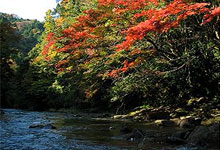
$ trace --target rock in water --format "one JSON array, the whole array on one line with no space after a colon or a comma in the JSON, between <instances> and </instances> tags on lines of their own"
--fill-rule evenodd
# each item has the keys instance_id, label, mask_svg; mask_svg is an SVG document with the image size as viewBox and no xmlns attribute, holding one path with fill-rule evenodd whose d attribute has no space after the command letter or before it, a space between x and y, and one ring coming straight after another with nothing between
<instances>
[{"instance_id":1,"label":"rock in water","mask_svg":"<svg viewBox=\"0 0 220 150\"><path fill-rule=\"evenodd\" d=\"M194 117L190 116L187 116L179 118L181 119L180 122L179 126L182 128L190 128L196 126L194 125L198 125L202 122L200 120L200 122L195 119Z\"/></svg>"},{"instance_id":2,"label":"rock in water","mask_svg":"<svg viewBox=\"0 0 220 150\"><path fill-rule=\"evenodd\" d=\"M187 141L188 143L202 146L206 144L209 136L210 134L208 127L204 126L197 126L190 134L187 139Z\"/></svg>"},{"instance_id":3,"label":"rock in water","mask_svg":"<svg viewBox=\"0 0 220 150\"><path fill-rule=\"evenodd\" d=\"M145 133L140 129L133 129L132 133L127 136L127 140L130 141L135 141L143 139L145 137Z\"/></svg>"},{"instance_id":4,"label":"rock in water","mask_svg":"<svg viewBox=\"0 0 220 150\"><path fill-rule=\"evenodd\" d=\"M185 144L186 142L185 138L188 131L181 131L174 133L172 136L167 138L167 142L173 144Z\"/></svg>"},{"instance_id":5,"label":"rock in water","mask_svg":"<svg viewBox=\"0 0 220 150\"><path fill-rule=\"evenodd\" d=\"M48 124L44 126L44 129L56 129L56 127L55 126L51 124Z\"/></svg>"},{"instance_id":6,"label":"rock in water","mask_svg":"<svg viewBox=\"0 0 220 150\"><path fill-rule=\"evenodd\" d=\"M33 128L42 129L56 129L56 127L54 125L50 124L45 124L47 125L43 124L36 124L38 125L33 125L29 126L29 128Z\"/></svg>"},{"instance_id":7,"label":"rock in water","mask_svg":"<svg viewBox=\"0 0 220 150\"><path fill-rule=\"evenodd\" d=\"M208 127L210 134L208 135L210 135L207 141L209 145L215 145L216 148L220 148L220 130L219 132L220 124L219 123L215 123L217 124L214 124Z\"/></svg>"},{"instance_id":8,"label":"rock in water","mask_svg":"<svg viewBox=\"0 0 220 150\"><path fill-rule=\"evenodd\" d=\"M156 120L155 123L156 125L166 127L172 127L176 126L174 122L170 120L167 120L164 119L160 120Z\"/></svg>"}]
</instances>

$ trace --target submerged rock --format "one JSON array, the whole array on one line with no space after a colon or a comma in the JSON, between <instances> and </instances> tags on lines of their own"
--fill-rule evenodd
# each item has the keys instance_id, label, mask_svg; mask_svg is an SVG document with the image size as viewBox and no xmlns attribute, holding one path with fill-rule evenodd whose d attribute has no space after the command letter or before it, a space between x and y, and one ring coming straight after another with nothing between
<instances>
[{"instance_id":1,"label":"submerged rock","mask_svg":"<svg viewBox=\"0 0 220 150\"><path fill-rule=\"evenodd\" d=\"M133 128L132 133L126 135L126 140L129 141L135 141L139 140L144 139L145 135L145 133L140 129L134 129Z\"/></svg>"},{"instance_id":2,"label":"submerged rock","mask_svg":"<svg viewBox=\"0 0 220 150\"><path fill-rule=\"evenodd\" d=\"M167 142L173 144L185 144L188 142L186 140L187 136L192 132L188 130L183 130L185 131L179 131L175 133L171 136L167 138Z\"/></svg>"},{"instance_id":3,"label":"submerged rock","mask_svg":"<svg viewBox=\"0 0 220 150\"><path fill-rule=\"evenodd\" d=\"M145 135L145 132L140 129L134 128L132 128L126 125L124 125L120 130L120 132L124 135L122 135L124 139L126 139L128 141L138 141L144 139Z\"/></svg>"},{"instance_id":4,"label":"submerged rock","mask_svg":"<svg viewBox=\"0 0 220 150\"><path fill-rule=\"evenodd\" d=\"M29 126L29 128L33 128L42 129L56 129L56 127L54 125L50 124L36 124L38 125L33 125Z\"/></svg>"}]
</instances>

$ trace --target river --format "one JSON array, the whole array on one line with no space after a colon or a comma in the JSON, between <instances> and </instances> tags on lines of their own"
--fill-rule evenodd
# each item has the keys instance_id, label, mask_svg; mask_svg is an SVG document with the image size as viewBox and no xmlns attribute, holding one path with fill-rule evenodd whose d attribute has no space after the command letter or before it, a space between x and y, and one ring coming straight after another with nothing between
<instances>
[{"instance_id":1,"label":"river","mask_svg":"<svg viewBox=\"0 0 220 150\"><path fill-rule=\"evenodd\" d=\"M151 126L147 125L143 123L135 123L123 121L116 121L112 119L106 118L100 118L89 116L91 114L83 115L77 115L65 113L49 112L39 112L29 111L10 109L4 109L5 114L0 116L0 149L3 150L138 150L138 149L142 150L146 149L151 150L164 150L173 146L171 146L164 143L152 142L145 142L144 146L138 141L131 141L126 140L124 134L119 131L125 124L135 128L142 129L146 131L153 136L157 134L162 135L168 132L169 129L164 130L163 128ZM54 129L50 129L28 128L32 125L36 125L38 124L52 124L58 128ZM169 132L175 132L173 128Z\"/></svg>"}]
</instances>

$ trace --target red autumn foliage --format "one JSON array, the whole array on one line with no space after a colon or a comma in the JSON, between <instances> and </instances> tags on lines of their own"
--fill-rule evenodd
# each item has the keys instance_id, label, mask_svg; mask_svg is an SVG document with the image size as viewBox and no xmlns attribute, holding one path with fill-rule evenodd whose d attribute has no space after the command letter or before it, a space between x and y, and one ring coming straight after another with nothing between
<instances>
[{"instance_id":1,"label":"red autumn foliage","mask_svg":"<svg viewBox=\"0 0 220 150\"><path fill-rule=\"evenodd\" d=\"M214 8L214 9L210 11L210 13L205 15L203 19L204 19L204 22L201 24L203 25L213 20L214 17L219 16L220 16L220 7L216 7L218 8ZM219 21L218 19L219 22L220 20L218 17Z\"/></svg>"},{"instance_id":2,"label":"red autumn foliage","mask_svg":"<svg viewBox=\"0 0 220 150\"><path fill-rule=\"evenodd\" d=\"M123 64L124 64L122 68L117 69L113 70L109 73L107 74L111 77L114 78L118 77L120 73L124 73L128 71L129 69L134 67L135 65L135 63L133 62L128 63L130 62L126 59Z\"/></svg>"},{"instance_id":3,"label":"red autumn foliage","mask_svg":"<svg viewBox=\"0 0 220 150\"><path fill-rule=\"evenodd\" d=\"M192 1L182 0L174 0L170 2L167 2L163 0L98 0L98 5L97 9L90 9L86 11L76 19L77 21L67 28L62 31L62 36L58 38L61 42L64 39L65 42L61 43L63 45L62 48L56 49L57 52L62 53L69 53L74 60L76 55L80 57L82 56L86 59L91 59L95 54L98 49L99 45L104 38L101 34L95 34L96 31L105 32L104 27L106 30L105 26L106 20L114 19L114 21L120 22L124 14L128 13L132 14L130 18L128 16L129 23L127 26L123 26L119 28L125 37L124 42L112 44L108 49L115 49L120 52L123 49L131 52L131 55L137 55L142 53L142 51L137 49L132 50L131 48L135 42L141 40L145 37L150 33L158 33L167 32L171 29L177 27L184 20L191 16L196 15L203 15L204 24L213 20L213 18L220 15L220 7L214 8L210 8L210 3L193 3ZM120 68L110 71L109 76L113 77L117 77L119 73L128 71L128 70L136 65L133 61L129 63L127 59ZM53 44L53 38L54 34L52 33L47 36L48 43L45 48L42 54L46 55L48 50ZM57 68L67 63L70 59L58 62ZM121 24L114 22L109 26L117 28ZM108 7L113 9L110 11L104 11ZM138 21L142 16L142 22ZM164 6L160 6L161 2Z\"/></svg>"},{"instance_id":4,"label":"red autumn foliage","mask_svg":"<svg viewBox=\"0 0 220 150\"><path fill-rule=\"evenodd\" d=\"M109 73L107 74L111 77L114 78L118 77L119 71L120 73L120 69L117 69L113 70Z\"/></svg>"},{"instance_id":5,"label":"red autumn foliage","mask_svg":"<svg viewBox=\"0 0 220 150\"><path fill-rule=\"evenodd\" d=\"M127 37L126 35L126 40L122 43L116 46L117 50L127 49L131 47L137 40L142 40L148 33L153 32L166 32L170 30L171 28L176 27L180 24L181 21L193 15L205 13L209 13L210 10L206 7L210 5L209 3L199 3L191 4L186 2L182 0L174 0L174 1L168 4L165 8L155 9L150 9L141 13L138 13L134 15L136 19L137 18L144 16L148 18L147 20L138 24L137 25L130 28L126 31ZM218 10L217 12L215 11L215 13L212 12L210 17L215 16L212 14L218 15ZM215 10L218 9L217 7ZM211 21L211 19L208 20Z\"/></svg>"},{"instance_id":6,"label":"red autumn foliage","mask_svg":"<svg viewBox=\"0 0 220 150\"><path fill-rule=\"evenodd\" d=\"M46 56L48 55L48 51L51 46L54 45L55 45L56 41L55 43L54 34L55 33L49 33L47 37L47 43L48 44L44 45L44 48L41 54L43 55L47 55L45 56L45 60L47 61L51 60L49 58L48 60L49 56Z\"/></svg>"}]
</instances>

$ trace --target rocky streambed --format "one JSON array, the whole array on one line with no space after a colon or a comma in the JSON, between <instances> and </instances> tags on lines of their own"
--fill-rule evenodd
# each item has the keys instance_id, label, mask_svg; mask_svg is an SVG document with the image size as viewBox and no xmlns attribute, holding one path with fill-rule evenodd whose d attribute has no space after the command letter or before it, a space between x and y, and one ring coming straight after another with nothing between
<instances>
[{"instance_id":1,"label":"rocky streambed","mask_svg":"<svg viewBox=\"0 0 220 150\"><path fill-rule=\"evenodd\" d=\"M220 149L219 144L219 135L220 137L219 130L220 112L218 108L214 106L212 110L207 110L207 108L200 104L202 99L196 99L196 101L190 103L189 107L187 109L181 108L162 107L140 108L135 111L129 113L124 115L114 115L113 118L117 120L117 119L122 120L131 120L134 122L150 123L153 126L157 126L161 128L169 130L173 129L174 133L170 134L167 131L165 135L161 134L157 137L154 136L153 141L158 141L162 143L168 143L184 147L187 149ZM151 137L148 133L144 134L144 139ZM197 104L197 107L193 106L192 109L190 108L191 104ZM136 135L137 133L132 130L132 134ZM176 146L174 149L178 149ZM148 141L149 143L149 138Z\"/></svg>"},{"instance_id":2,"label":"rocky streambed","mask_svg":"<svg viewBox=\"0 0 220 150\"><path fill-rule=\"evenodd\" d=\"M0 146L1 150L17 150L36 149L49 150L47 149L56 150L102 150L196 150L211 149L215 150L219 149L219 124L214 124L207 126L198 124L191 126L164 126L166 121L170 121L172 119L161 119L161 117L152 122L152 118L150 118L140 121L137 116L144 118L146 115L147 110L138 111L138 112L127 115L113 116L109 114L101 114L81 113L75 114L51 112L38 112L9 109L4 109L0 116ZM163 112L154 110L151 114L158 112ZM194 122L199 123L195 119ZM184 118L189 120L189 117Z\"/></svg>"}]
</instances>

